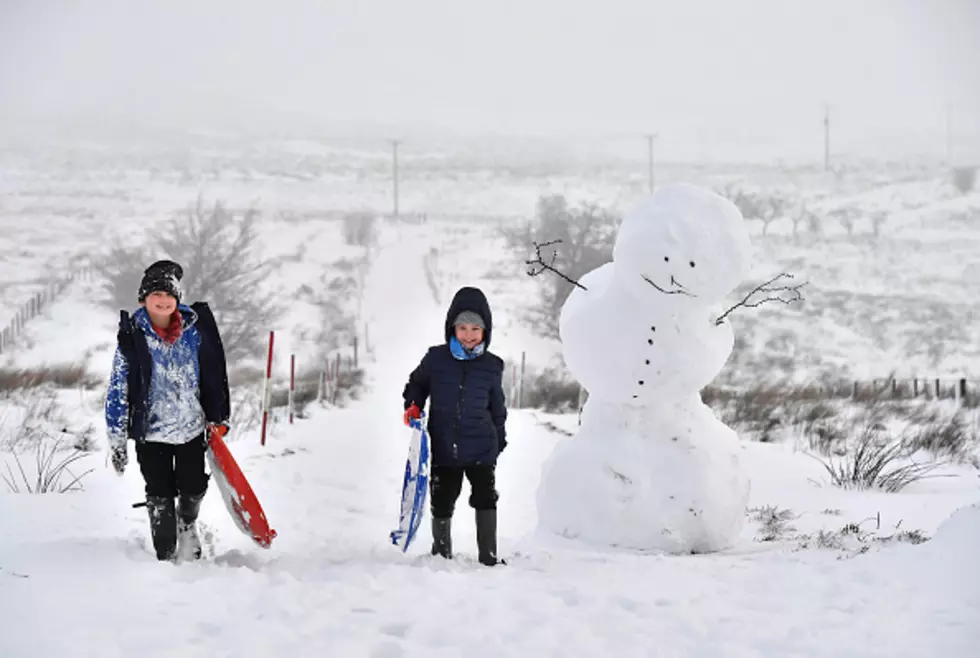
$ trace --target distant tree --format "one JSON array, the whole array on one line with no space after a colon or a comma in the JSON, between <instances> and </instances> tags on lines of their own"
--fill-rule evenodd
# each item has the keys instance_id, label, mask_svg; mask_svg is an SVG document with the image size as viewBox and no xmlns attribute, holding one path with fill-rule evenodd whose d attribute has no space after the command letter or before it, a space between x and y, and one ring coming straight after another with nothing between
<instances>
[{"instance_id":1,"label":"distant tree","mask_svg":"<svg viewBox=\"0 0 980 658\"><path fill-rule=\"evenodd\" d=\"M847 232L849 239L853 237L853 232L855 228L856 218L854 210L846 207L836 208L828 212L828 215L838 220L843 227Z\"/></svg>"},{"instance_id":2,"label":"distant tree","mask_svg":"<svg viewBox=\"0 0 980 658\"><path fill-rule=\"evenodd\" d=\"M976 179L977 167L958 167L953 169L953 182L956 187L962 194L966 194L970 192L974 189Z\"/></svg>"},{"instance_id":3,"label":"distant tree","mask_svg":"<svg viewBox=\"0 0 980 658\"><path fill-rule=\"evenodd\" d=\"M343 232L344 238L347 244L351 245L369 247L376 241L377 229L377 218L375 214L370 212L354 212L346 215L343 220Z\"/></svg>"},{"instance_id":4,"label":"distant tree","mask_svg":"<svg viewBox=\"0 0 980 658\"><path fill-rule=\"evenodd\" d=\"M875 239L879 239L882 226L885 224L888 218L888 213L884 211L876 211L871 214L870 218L872 226L872 232Z\"/></svg>"},{"instance_id":5,"label":"distant tree","mask_svg":"<svg viewBox=\"0 0 980 658\"><path fill-rule=\"evenodd\" d=\"M612 260L612 251L616 233L621 219L619 215L594 203L584 203L574 208L569 207L566 198L561 195L539 197L535 221L530 228L530 242L523 251L526 255L534 243L555 242L545 248L542 255L551 260L571 279L577 280L592 270ZM554 277L541 280L541 303L532 310L530 318L535 328L541 335L558 338L558 323L562 307L575 285L565 278Z\"/></svg>"},{"instance_id":6,"label":"distant tree","mask_svg":"<svg viewBox=\"0 0 980 658\"><path fill-rule=\"evenodd\" d=\"M748 192L735 188L733 184L725 188L724 194L740 211L746 220L759 220L762 224L762 235L767 236L769 225L783 213L791 203L787 198L777 194L766 195L759 193Z\"/></svg>"},{"instance_id":7,"label":"distant tree","mask_svg":"<svg viewBox=\"0 0 980 658\"><path fill-rule=\"evenodd\" d=\"M184 302L207 301L215 313L229 360L252 355L261 350L270 327L280 309L276 294L265 287L274 263L259 254L258 211L250 210L237 217L220 202L207 209L200 198L196 204L164 226L150 232L142 244L115 243L102 269L109 295L108 304L114 308L132 310L138 306L137 293L144 269L155 260L169 258L181 264L185 273L181 283Z\"/></svg>"},{"instance_id":8,"label":"distant tree","mask_svg":"<svg viewBox=\"0 0 980 658\"><path fill-rule=\"evenodd\" d=\"M798 244L800 236L800 225L804 223L812 228L814 220L816 217L814 213L808 209L806 202L801 200L791 212L789 216L792 223L792 228L794 243ZM819 233L819 231L812 231L810 232Z\"/></svg>"}]
</instances>

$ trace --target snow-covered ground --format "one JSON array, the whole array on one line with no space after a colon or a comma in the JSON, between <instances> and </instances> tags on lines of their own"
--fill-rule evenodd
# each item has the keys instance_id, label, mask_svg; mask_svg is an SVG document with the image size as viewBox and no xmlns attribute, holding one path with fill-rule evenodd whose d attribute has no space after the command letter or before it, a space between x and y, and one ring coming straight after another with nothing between
<instances>
[{"instance_id":1,"label":"snow-covered ground","mask_svg":"<svg viewBox=\"0 0 980 658\"><path fill-rule=\"evenodd\" d=\"M343 409L314 409L311 417L280 428L263 449L252 432L230 443L260 497L278 537L269 551L258 548L237 532L214 491L205 500L200 521L207 537L207 559L199 563L161 564L150 554L146 513L129 507L143 496L135 463L119 479L99 454L89 455L85 491L61 495L0 495L0 655L5 657L222 656L461 656L856 657L973 657L980 642L980 491L975 470L950 466L943 478L920 481L898 494L845 491L828 485L822 465L786 445L746 444L744 450L753 484L750 505L758 519L779 508L795 515L775 534L771 524L750 523L737 546L721 554L677 557L595 551L537 532L534 501L544 459L575 425L575 418L514 410L508 422L510 445L499 466L501 552L509 565L489 570L477 565L472 514L461 495L453 533L459 558L451 562L427 556L425 534L405 556L386 540L396 523L407 431L400 423L400 392L405 378L429 344L440 341L446 301L429 295L424 264L432 240L429 228L387 226L366 282L361 317L376 328L367 397ZM932 539L918 545L897 538L902 531L918 531ZM497 312L506 327L507 306ZM86 411L97 419L97 404Z\"/></svg>"}]
</instances>

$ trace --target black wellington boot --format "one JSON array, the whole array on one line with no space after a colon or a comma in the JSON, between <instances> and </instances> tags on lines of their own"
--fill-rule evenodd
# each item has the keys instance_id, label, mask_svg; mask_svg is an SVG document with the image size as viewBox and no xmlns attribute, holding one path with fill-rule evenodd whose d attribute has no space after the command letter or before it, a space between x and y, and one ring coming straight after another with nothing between
<instances>
[{"instance_id":1,"label":"black wellington boot","mask_svg":"<svg viewBox=\"0 0 980 658\"><path fill-rule=\"evenodd\" d=\"M440 555L447 559L452 559L451 521L451 517L447 518L439 518L433 517L432 522L432 527L433 543L431 551L431 555Z\"/></svg>"},{"instance_id":2,"label":"black wellington boot","mask_svg":"<svg viewBox=\"0 0 980 658\"><path fill-rule=\"evenodd\" d=\"M497 560L497 509L476 510L476 528L479 562L484 565L489 566L500 564L505 564L503 560Z\"/></svg>"},{"instance_id":3,"label":"black wellington boot","mask_svg":"<svg viewBox=\"0 0 980 658\"><path fill-rule=\"evenodd\" d=\"M175 551L177 539L177 528L175 508L175 502L173 498L149 496L146 500L150 524L152 541L158 560L173 560Z\"/></svg>"},{"instance_id":4,"label":"black wellington boot","mask_svg":"<svg viewBox=\"0 0 980 658\"><path fill-rule=\"evenodd\" d=\"M179 543L177 554L184 559L200 559L202 554L202 548L196 525L201 503L205 494L203 493L193 496L179 496L179 506L177 512L177 528Z\"/></svg>"}]
</instances>

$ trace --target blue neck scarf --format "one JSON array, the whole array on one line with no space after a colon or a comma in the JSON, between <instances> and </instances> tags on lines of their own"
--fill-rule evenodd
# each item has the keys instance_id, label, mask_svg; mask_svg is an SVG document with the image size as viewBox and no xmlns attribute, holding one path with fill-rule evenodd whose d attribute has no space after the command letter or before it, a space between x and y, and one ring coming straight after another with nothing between
<instances>
[{"instance_id":1,"label":"blue neck scarf","mask_svg":"<svg viewBox=\"0 0 980 658\"><path fill-rule=\"evenodd\" d=\"M467 350L454 335L450 341L450 349L454 357L458 360L471 360L480 356L485 352L484 343L482 342L478 344L471 350Z\"/></svg>"}]
</instances>

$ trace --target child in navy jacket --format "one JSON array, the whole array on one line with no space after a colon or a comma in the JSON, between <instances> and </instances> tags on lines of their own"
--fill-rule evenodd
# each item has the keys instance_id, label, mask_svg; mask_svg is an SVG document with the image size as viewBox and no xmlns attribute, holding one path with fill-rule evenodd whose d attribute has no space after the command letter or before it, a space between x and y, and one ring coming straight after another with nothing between
<instances>
[{"instance_id":1,"label":"child in navy jacket","mask_svg":"<svg viewBox=\"0 0 980 658\"><path fill-rule=\"evenodd\" d=\"M429 405L427 428L431 441L432 466L430 483L433 539L432 554L452 558L451 520L465 475L471 486L470 506L475 509L479 562L489 566L497 564L497 529L495 471L497 458L507 445L505 425L507 413L502 387L504 365L501 359L488 351L492 333L492 316L487 299L480 289L465 286L457 292L450 305L445 322L445 343L430 348L410 376L403 393L405 409L404 421L419 417L428 399Z\"/></svg>"}]
</instances>

